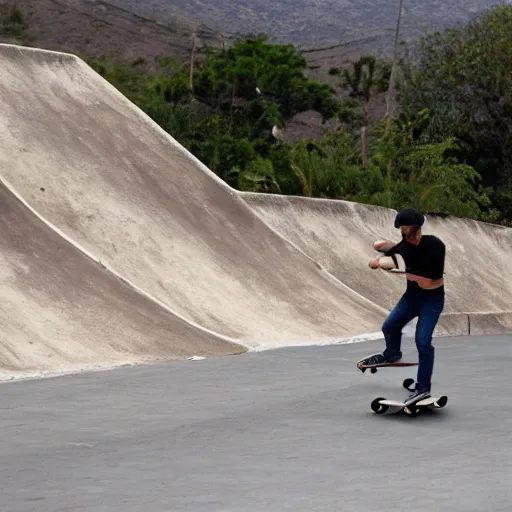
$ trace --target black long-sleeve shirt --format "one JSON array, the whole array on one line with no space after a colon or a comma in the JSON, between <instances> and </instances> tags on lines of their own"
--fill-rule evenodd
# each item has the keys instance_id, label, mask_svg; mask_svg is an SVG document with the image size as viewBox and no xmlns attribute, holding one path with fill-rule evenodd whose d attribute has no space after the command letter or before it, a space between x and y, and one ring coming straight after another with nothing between
<instances>
[{"instance_id":1,"label":"black long-sleeve shirt","mask_svg":"<svg viewBox=\"0 0 512 512\"><path fill-rule=\"evenodd\" d=\"M418 246L403 240L383 254L390 257L394 254L399 254L403 257L407 273L435 280L443 278L444 272L446 248L444 243L440 239L433 235L423 235Z\"/></svg>"}]
</instances>

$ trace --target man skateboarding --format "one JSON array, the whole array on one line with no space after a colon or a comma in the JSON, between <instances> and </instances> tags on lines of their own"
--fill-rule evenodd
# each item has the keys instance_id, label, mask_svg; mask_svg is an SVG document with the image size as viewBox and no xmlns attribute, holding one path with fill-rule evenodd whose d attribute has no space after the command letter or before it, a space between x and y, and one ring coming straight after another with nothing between
<instances>
[{"instance_id":1,"label":"man skateboarding","mask_svg":"<svg viewBox=\"0 0 512 512\"><path fill-rule=\"evenodd\" d=\"M411 320L418 317L415 338L418 354L418 372L415 390L406 402L411 403L430 397L431 384L434 362L434 348L432 344L432 336L440 315L444 308L445 293L444 286L445 244L434 235L423 235L421 228L424 222L424 216L415 208L405 208L396 215L394 226L401 229L402 241L397 244L388 241L375 243L374 248L389 257L399 253L404 260L407 285L405 292L382 326L386 344L384 352L373 357L369 364L391 363L399 361L402 357L401 348L402 329ZM380 256L370 262L370 268L379 268Z\"/></svg>"}]
</instances>

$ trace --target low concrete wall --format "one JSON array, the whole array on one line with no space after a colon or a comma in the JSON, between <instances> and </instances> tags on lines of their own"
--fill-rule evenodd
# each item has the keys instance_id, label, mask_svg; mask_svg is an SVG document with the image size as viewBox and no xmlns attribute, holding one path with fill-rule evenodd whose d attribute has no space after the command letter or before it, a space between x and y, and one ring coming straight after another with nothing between
<instances>
[{"instance_id":1,"label":"low concrete wall","mask_svg":"<svg viewBox=\"0 0 512 512\"><path fill-rule=\"evenodd\" d=\"M441 316L434 334L436 336L452 336L469 335L469 319L467 313L446 313Z\"/></svg>"},{"instance_id":2,"label":"low concrete wall","mask_svg":"<svg viewBox=\"0 0 512 512\"><path fill-rule=\"evenodd\" d=\"M506 311L508 312L490 313L472 313L468 314L470 327L469 334L474 335L482 335L505 334L512 333L512 311Z\"/></svg>"},{"instance_id":3,"label":"low concrete wall","mask_svg":"<svg viewBox=\"0 0 512 512\"><path fill-rule=\"evenodd\" d=\"M502 312L484 312L462 313L449 313L441 315L439 322L433 336L439 337L468 335L472 335L479 336L484 335L507 334L512 334L512 311L506 311Z\"/></svg>"}]
</instances>

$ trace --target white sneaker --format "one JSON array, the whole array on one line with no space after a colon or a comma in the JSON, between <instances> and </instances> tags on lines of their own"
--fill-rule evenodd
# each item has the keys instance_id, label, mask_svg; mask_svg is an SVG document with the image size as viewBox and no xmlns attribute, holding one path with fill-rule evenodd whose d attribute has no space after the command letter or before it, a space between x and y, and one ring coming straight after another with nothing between
<instances>
[{"instance_id":1,"label":"white sneaker","mask_svg":"<svg viewBox=\"0 0 512 512\"><path fill-rule=\"evenodd\" d=\"M417 390L411 394L404 402L406 406L415 404L416 403L422 400L431 396L430 392L421 392Z\"/></svg>"}]
</instances>

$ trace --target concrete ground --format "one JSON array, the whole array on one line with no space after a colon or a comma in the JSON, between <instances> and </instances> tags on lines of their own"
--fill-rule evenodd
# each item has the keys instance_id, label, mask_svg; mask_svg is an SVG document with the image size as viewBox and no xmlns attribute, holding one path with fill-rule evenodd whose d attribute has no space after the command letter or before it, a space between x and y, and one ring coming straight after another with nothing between
<instances>
[{"instance_id":1,"label":"concrete ground","mask_svg":"<svg viewBox=\"0 0 512 512\"><path fill-rule=\"evenodd\" d=\"M357 372L355 360L381 349L380 342L312 348L294 348L197 361L173 362L169 364L2 384L0 426L0 510L7 512L193 511L358 512L434 511L487 512L510 511L512 495L512 395L508 393L508 371L512 361L511 336L437 339L435 344L437 357L433 392L450 396L447 408L414 418L376 415L370 411L370 400L380 395L395 399L406 395L401 386L403 378L415 375L416 368L383 369L375 375ZM406 358L415 356L413 344L407 339L404 344Z\"/></svg>"}]
</instances>

